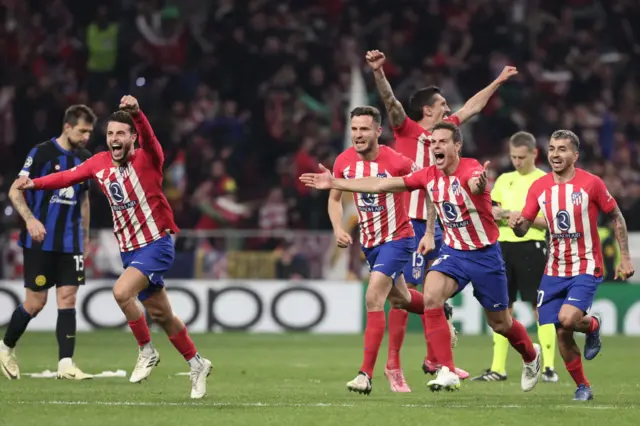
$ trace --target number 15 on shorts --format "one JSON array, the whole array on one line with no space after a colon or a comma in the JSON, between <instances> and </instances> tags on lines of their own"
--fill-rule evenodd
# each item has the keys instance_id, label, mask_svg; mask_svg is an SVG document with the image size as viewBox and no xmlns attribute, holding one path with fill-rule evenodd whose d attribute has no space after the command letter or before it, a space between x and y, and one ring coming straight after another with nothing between
<instances>
[{"instance_id":1,"label":"number 15 on shorts","mask_svg":"<svg viewBox=\"0 0 640 426\"><path fill-rule=\"evenodd\" d=\"M84 256L82 255L74 255L73 257L75 261L76 271L79 272L83 271L84 269Z\"/></svg>"}]
</instances>

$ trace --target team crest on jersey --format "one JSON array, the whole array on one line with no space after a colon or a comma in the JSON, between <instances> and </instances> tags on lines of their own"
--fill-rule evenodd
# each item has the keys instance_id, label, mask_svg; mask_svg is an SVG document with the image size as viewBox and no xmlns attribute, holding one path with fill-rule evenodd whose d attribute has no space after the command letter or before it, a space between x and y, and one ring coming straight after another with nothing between
<instances>
[{"instance_id":1,"label":"team crest on jersey","mask_svg":"<svg viewBox=\"0 0 640 426\"><path fill-rule=\"evenodd\" d=\"M419 279L421 276L421 268L419 267L414 267L412 273L414 279Z\"/></svg>"},{"instance_id":2,"label":"team crest on jersey","mask_svg":"<svg viewBox=\"0 0 640 426\"><path fill-rule=\"evenodd\" d=\"M576 191L571 194L572 203L577 206L582 204L582 194L580 191Z\"/></svg>"},{"instance_id":3,"label":"team crest on jersey","mask_svg":"<svg viewBox=\"0 0 640 426\"><path fill-rule=\"evenodd\" d=\"M452 183L451 188L453 192L456 196L461 194L462 190L458 180L457 179Z\"/></svg>"}]
</instances>

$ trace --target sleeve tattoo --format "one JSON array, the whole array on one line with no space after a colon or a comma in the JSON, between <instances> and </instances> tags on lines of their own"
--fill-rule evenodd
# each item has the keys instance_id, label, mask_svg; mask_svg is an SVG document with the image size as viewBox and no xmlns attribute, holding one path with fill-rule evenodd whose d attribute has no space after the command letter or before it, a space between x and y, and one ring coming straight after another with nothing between
<instances>
[{"instance_id":1,"label":"sleeve tattoo","mask_svg":"<svg viewBox=\"0 0 640 426\"><path fill-rule=\"evenodd\" d=\"M391 124L394 127L398 127L402 124L406 117L406 114L400 102L395 97L391 87L383 72L379 71L374 73L375 81L378 91L384 103L386 109L388 113Z\"/></svg>"},{"instance_id":2,"label":"sleeve tattoo","mask_svg":"<svg viewBox=\"0 0 640 426\"><path fill-rule=\"evenodd\" d=\"M628 232L625 220L618 206L616 206L608 215L611 224L615 234L619 247L621 256L625 257L629 257L630 253L629 251L628 236Z\"/></svg>"}]
</instances>

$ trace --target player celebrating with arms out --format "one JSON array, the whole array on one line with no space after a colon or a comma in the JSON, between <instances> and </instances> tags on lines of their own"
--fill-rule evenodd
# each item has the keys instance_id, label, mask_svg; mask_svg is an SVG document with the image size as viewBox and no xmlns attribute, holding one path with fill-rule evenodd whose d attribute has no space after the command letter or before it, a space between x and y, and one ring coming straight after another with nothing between
<instances>
[{"instance_id":1,"label":"player celebrating with arms out","mask_svg":"<svg viewBox=\"0 0 640 426\"><path fill-rule=\"evenodd\" d=\"M414 234L401 195L382 196L361 191L351 191L361 193L354 194L354 201L358 209L361 245L371 272L365 298L367 317L364 339L364 361L355 379L347 383L347 388L351 391L367 394L371 393L373 371L386 326L384 307L385 300L389 300L392 306L418 314L422 313L423 308L422 295L416 291L407 289L402 272L415 250ZM333 174L348 179L356 179L369 176L401 176L415 170L415 163L388 147L379 145L378 139L382 131L380 113L375 107L363 106L354 109L351 113L351 126L352 146L338 156L333 167ZM337 241L338 246L344 248L352 243L350 235L342 229L342 191L336 188L331 191L328 204L328 211ZM384 370L393 392L411 392L400 369ZM389 329L389 340L396 339L397 329ZM432 231L435 224L430 221L429 226ZM320 166L330 176L330 171ZM301 180L307 183L303 174Z\"/></svg>"},{"instance_id":2,"label":"player celebrating with arms out","mask_svg":"<svg viewBox=\"0 0 640 426\"><path fill-rule=\"evenodd\" d=\"M32 180L26 177L18 178L18 189L50 190L67 187L92 178L96 180L111 204L114 224L114 232L120 248L124 271L113 287L114 297L122 310L139 345L139 356L129 382L138 383L147 378L160 360L158 351L152 346L150 333L146 320L135 299L139 299L150 314L151 318L164 329L172 343L189 364L191 371L190 377L192 383L191 398L198 399L206 395L206 380L212 368L210 361L200 357L182 321L174 315L164 285L163 275L171 268L174 258L174 246L170 234L178 232L171 209L162 191L162 168L164 160L163 151L146 117L140 109L137 100L131 96L123 96L119 111L114 113L108 119L107 134L108 152L99 153L72 169ZM134 142L138 140L140 148L134 150Z\"/></svg>"},{"instance_id":3,"label":"player celebrating with arms out","mask_svg":"<svg viewBox=\"0 0 640 426\"><path fill-rule=\"evenodd\" d=\"M321 174L304 174L301 179L308 185L320 189L336 189L344 191L375 193L393 193L426 189L434 203L439 216L445 228L444 243L439 256L428 271L424 291L424 312L428 338L438 363L442 365L435 378L427 384L434 391L443 389L454 390L460 387L459 377L454 373L455 369L450 341L451 335L444 311L444 303L472 281L475 296L484 308L489 324L494 331L505 336L513 347L521 354L524 362L521 385L524 391L530 391L537 384L540 372L540 346L532 343L523 325L509 314L507 287L504 265L497 240L498 230L492 216L492 204L487 185L486 167L481 166L477 160L459 157L462 144L462 136L458 127L450 123L439 123L433 128L432 142L435 164L406 176L386 178L371 177L351 180L333 178L327 171ZM425 248L433 245L433 236L426 232L418 248L423 254Z\"/></svg>"},{"instance_id":4,"label":"player celebrating with arms out","mask_svg":"<svg viewBox=\"0 0 640 426\"><path fill-rule=\"evenodd\" d=\"M584 357L590 361L599 353L601 346L599 331L601 326L600 319L594 315L586 315L593 301L598 286L603 280L603 262L597 226L599 210L608 215L613 224L622 259L616 270L616 278L626 279L635 273L630 258L626 223L614 198L610 195L602 179L574 166L579 156L579 138L570 130L558 130L551 135L548 157L552 172L536 180L528 191L526 204L521 213L514 213L508 222L518 237L526 236L540 209L545 217L550 234L549 258L538 292L539 324L555 324L559 350L568 371L577 385L574 400L593 400L592 390L584 373L580 351L574 338L574 332L586 333Z\"/></svg>"},{"instance_id":5,"label":"player celebrating with arms out","mask_svg":"<svg viewBox=\"0 0 640 426\"><path fill-rule=\"evenodd\" d=\"M446 100L437 86L431 86L417 90L409 99L409 108L420 118L417 122L408 117L401 103L396 99L383 71L383 66L386 60L385 55L377 49L366 53L366 60L372 69L378 91L387 110L396 141L395 150L415 161L418 167L422 168L433 164L433 154L430 149L431 131L437 123L444 121L459 125L481 112L491 97L503 83L517 74L517 68L508 65L494 81L467 101L462 108L452 115ZM435 249L424 257L417 251L405 268L404 275L409 288L416 288L424 283L425 271L437 257L442 243L442 230L436 222ZM405 198L409 215L418 241L424 236L427 216L426 203L428 197L424 189L418 189ZM389 314L389 328L396 327L406 328L408 315L405 311L392 309ZM422 368L425 373L435 374L439 366L435 361L432 349L428 347ZM400 367L399 352L402 341L396 343L390 340L388 365ZM457 368L456 373L462 379L469 377L467 371ZM451 306L445 303L445 312L449 320L452 313ZM422 314L423 327L426 319ZM453 344L457 338L453 333Z\"/></svg>"}]
</instances>

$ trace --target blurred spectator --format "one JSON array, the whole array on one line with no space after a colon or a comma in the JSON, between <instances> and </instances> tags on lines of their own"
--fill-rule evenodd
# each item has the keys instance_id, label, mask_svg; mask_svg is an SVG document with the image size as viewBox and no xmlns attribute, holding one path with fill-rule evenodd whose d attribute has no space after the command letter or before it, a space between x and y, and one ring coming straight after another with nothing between
<instances>
[{"instance_id":1,"label":"blurred spectator","mask_svg":"<svg viewBox=\"0 0 640 426\"><path fill-rule=\"evenodd\" d=\"M280 256L276 263L276 279L297 280L309 279L309 266L307 260L302 254L298 253L295 246L290 242L284 240L278 250Z\"/></svg>"},{"instance_id":2,"label":"blurred spectator","mask_svg":"<svg viewBox=\"0 0 640 426\"><path fill-rule=\"evenodd\" d=\"M78 0L30 1L4 0L0 6L0 165L6 181L16 174L32 145L58 134L62 113L69 103L89 102L101 120L88 146L93 152L105 149L103 122L125 92L138 96L166 153L165 190L182 228L260 227L327 229L326 193L309 191L296 180L299 173L316 170L320 161L328 167L343 148L352 63L360 64L370 93L369 102L381 108L363 54L369 48L383 49L389 59L385 69L397 97L404 103L415 88L437 83L454 110L486 84L508 63L518 66L519 77L500 89L478 118L464 126L466 155L495 159L498 165L506 138L519 129L534 132L542 147L539 162L544 166L546 141L553 130L567 127L578 134L582 142L580 165L603 176L627 217L631 230L639 230L640 194L640 25L640 2L625 0L481 0L314 1L160 0L83 2ZM101 194L92 198L92 226L108 227L112 218ZM383 142L393 144L386 118Z\"/></svg>"}]
</instances>

